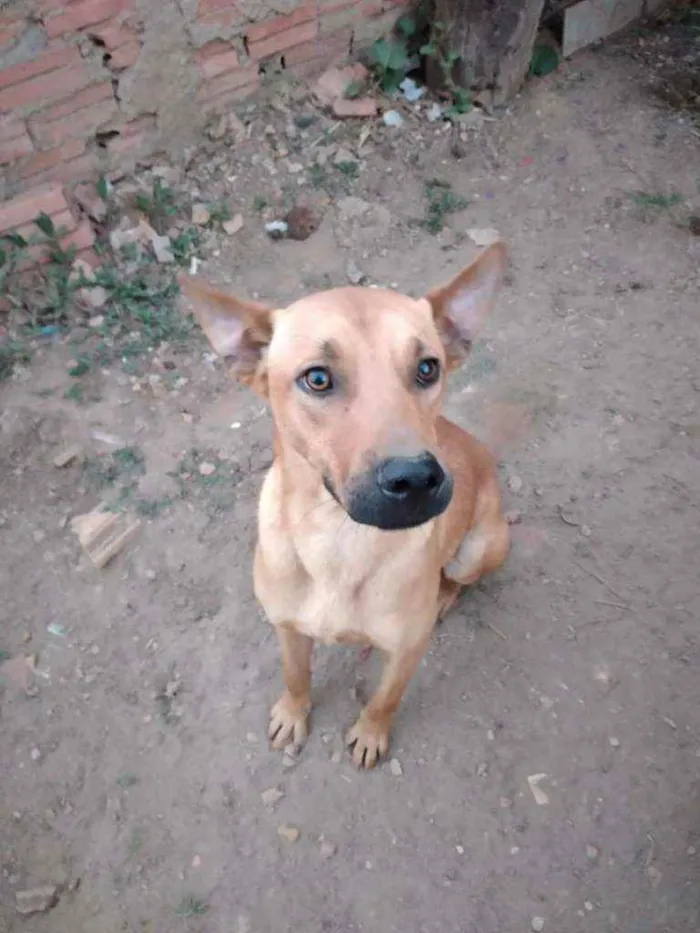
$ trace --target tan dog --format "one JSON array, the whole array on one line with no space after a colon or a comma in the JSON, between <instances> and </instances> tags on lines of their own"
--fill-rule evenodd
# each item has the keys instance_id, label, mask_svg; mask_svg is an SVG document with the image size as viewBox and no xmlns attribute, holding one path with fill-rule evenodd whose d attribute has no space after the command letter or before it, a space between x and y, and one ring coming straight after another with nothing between
<instances>
[{"instance_id":1,"label":"tan dog","mask_svg":"<svg viewBox=\"0 0 700 933\"><path fill-rule=\"evenodd\" d=\"M448 370L462 362L478 329L493 304L505 268L505 248L495 242L451 282L417 301L385 289L343 288L310 295L279 311L237 299L184 276L180 283L210 341L230 372L270 402L274 424L274 462L264 481L259 504L259 537L254 566L255 593L279 635L285 690L271 712L269 735L274 748L305 742L310 706L312 640L329 643L356 642L380 648L386 659L379 687L346 737L355 765L371 768L387 752L391 720L425 650L435 623L454 602L461 588L503 563L509 547L508 527L501 514L499 491L490 455L472 436L439 415Z\"/></svg>"}]
</instances>

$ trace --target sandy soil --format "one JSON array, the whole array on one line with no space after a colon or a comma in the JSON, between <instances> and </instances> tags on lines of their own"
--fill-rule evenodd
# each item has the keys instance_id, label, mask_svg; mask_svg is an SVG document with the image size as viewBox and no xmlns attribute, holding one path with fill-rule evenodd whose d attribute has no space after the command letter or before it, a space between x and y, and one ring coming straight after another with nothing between
<instances>
[{"instance_id":1,"label":"sandy soil","mask_svg":"<svg viewBox=\"0 0 700 933\"><path fill-rule=\"evenodd\" d=\"M320 229L306 241L271 243L252 207L253 196L298 186L283 159L303 163L307 183L312 135L291 131L275 177L267 140L284 138L288 118L282 105L254 118L250 142L194 164L186 182L206 196L228 198L245 215L245 230L219 241L203 268L211 280L282 302L304 291L345 282L350 259L369 280L417 294L463 265L474 249L464 234L470 228L498 228L512 247L511 278L472 362L454 379L448 415L483 434L494 402L518 404L533 424L526 438L503 457L505 507L517 511L513 551L503 571L474 588L438 632L395 722L391 756L397 762L368 775L353 771L341 737L378 670L349 649L319 650L315 663L315 711L309 743L296 761L267 748L266 711L280 688L275 638L256 606L250 589L255 503L263 471L270 461L270 420L261 403L227 384L202 347L152 357L152 372L161 376L135 381L116 366L98 374L98 385L82 406L63 396L70 356L63 343L42 349L28 368L0 387L0 647L12 657L36 653L37 668L27 693L9 679L0 687L0 931L29 933L691 933L700 929L700 240L688 231L687 216L700 212L698 133L689 117L658 102L643 57L651 44L663 53L667 37L639 38L579 55L565 68L529 88L505 117L470 128L461 139L410 117L400 130L378 129L362 151L356 180L344 177L315 205L326 212ZM136 483L144 514L138 538L104 571L92 569L67 522L105 495L93 464L105 464L115 449L132 446L144 462L119 463ZM418 223L425 216L425 182L437 176L470 203L433 236ZM64 886L58 904L48 913L21 919L15 911L15 892L46 883ZM59 470L52 462L57 449L79 442L89 458ZM353 146L362 127L340 127L342 144ZM299 829L296 843L278 834L280 826ZM198 472L203 460L216 468L211 476Z\"/></svg>"}]
</instances>

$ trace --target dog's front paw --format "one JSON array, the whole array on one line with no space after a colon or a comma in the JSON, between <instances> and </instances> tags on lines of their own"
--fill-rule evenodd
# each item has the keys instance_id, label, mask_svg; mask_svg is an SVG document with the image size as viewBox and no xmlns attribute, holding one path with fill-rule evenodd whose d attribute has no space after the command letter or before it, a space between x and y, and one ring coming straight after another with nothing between
<instances>
[{"instance_id":1,"label":"dog's front paw","mask_svg":"<svg viewBox=\"0 0 700 933\"><path fill-rule=\"evenodd\" d=\"M308 735L307 723L310 706L309 701L299 701L285 692L273 707L271 711L268 735L273 748L280 749L291 743L298 747L304 746Z\"/></svg>"},{"instance_id":2,"label":"dog's front paw","mask_svg":"<svg viewBox=\"0 0 700 933\"><path fill-rule=\"evenodd\" d=\"M363 767L369 769L373 768L379 759L387 755L389 744L389 728L388 724L369 718L363 712L346 736L346 743L351 751L352 760L354 765L359 768Z\"/></svg>"}]
</instances>

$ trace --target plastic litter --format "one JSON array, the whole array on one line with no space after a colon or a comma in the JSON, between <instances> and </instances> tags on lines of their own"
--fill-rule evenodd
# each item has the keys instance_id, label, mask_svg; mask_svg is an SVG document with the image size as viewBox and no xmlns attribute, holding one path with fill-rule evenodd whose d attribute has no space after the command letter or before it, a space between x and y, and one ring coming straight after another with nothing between
<instances>
[{"instance_id":1,"label":"plastic litter","mask_svg":"<svg viewBox=\"0 0 700 933\"><path fill-rule=\"evenodd\" d=\"M404 123L404 119L398 111L394 110L390 110L383 113L383 121L386 126L397 128L401 127Z\"/></svg>"},{"instance_id":2,"label":"plastic litter","mask_svg":"<svg viewBox=\"0 0 700 933\"><path fill-rule=\"evenodd\" d=\"M400 84L399 87L406 101L410 103L414 103L420 100L426 93L426 88L418 85L415 80L407 76Z\"/></svg>"}]
</instances>

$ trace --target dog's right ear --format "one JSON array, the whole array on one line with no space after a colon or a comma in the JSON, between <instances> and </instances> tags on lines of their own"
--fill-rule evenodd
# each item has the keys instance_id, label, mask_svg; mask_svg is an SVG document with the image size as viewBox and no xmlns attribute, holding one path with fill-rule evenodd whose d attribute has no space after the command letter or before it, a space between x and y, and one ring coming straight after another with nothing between
<instances>
[{"instance_id":1,"label":"dog's right ear","mask_svg":"<svg viewBox=\"0 0 700 933\"><path fill-rule=\"evenodd\" d=\"M182 273L178 278L181 292L191 304L196 318L215 352L223 361L229 373L240 381L265 394L265 378L263 360L264 352L272 336L271 310L260 303L244 301L212 287L201 280Z\"/></svg>"},{"instance_id":2,"label":"dog's right ear","mask_svg":"<svg viewBox=\"0 0 700 933\"><path fill-rule=\"evenodd\" d=\"M434 320L446 349L449 368L457 366L466 358L480 329L494 304L497 293L503 281L506 265L506 252L504 243L498 240L482 250L473 261L445 286L434 290L426 296L432 307Z\"/></svg>"}]
</instances>

